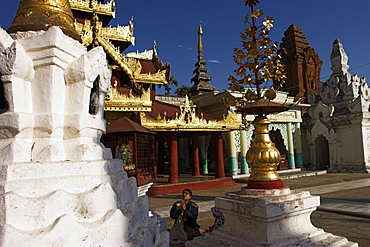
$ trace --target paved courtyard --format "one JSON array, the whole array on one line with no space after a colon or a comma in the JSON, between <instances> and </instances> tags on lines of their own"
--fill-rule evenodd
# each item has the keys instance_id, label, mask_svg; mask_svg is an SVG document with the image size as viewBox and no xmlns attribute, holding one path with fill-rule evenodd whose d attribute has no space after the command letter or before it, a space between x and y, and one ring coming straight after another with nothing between
<instances>
[{"instance_id":1,"label":"paved courtyard","mask_svg":"<svg viewBox=\"0 0 370 247\"><path fill-rule=\"evenodd\" d=\"M370 174L360 173L329 173L312 176L308 176L288 179L289 176L282 176L285 185L294 190L304 190L309 191L314 195L319 195L321 198L320 208L311 214L311 220L314 225L336 235L347 237L351 241L358 242L360 246L370 246ZM214 198L222 196L226 193L240 190L241 187L245 186L246 180L238 179L238 187L233 187L211 190L194 191L193 200L199 205L200 211L198 222L201 228L207 229L213 222L212 215L210 209L214 204ZM180 194L165 195L149 197L149 208L166 219L168 229L172 228L173 222L169 217L169 211L173 203L181 198Z\"/></svg>"}]
</instances>

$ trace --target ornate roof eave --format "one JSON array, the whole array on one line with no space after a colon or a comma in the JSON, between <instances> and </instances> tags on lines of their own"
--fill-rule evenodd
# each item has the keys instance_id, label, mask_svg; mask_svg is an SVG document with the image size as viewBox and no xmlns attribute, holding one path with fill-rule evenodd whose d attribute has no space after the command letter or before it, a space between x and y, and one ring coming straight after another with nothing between
<instances>
[{"instance_id":1,"label":"ornate roof eave","mask_svg":"<svg viewBox=\"0 0 370 247\"><path fill-rule=\"evenodd\" d=\"M117 89L116 85L112 86L109 86L105 101L105 105L104 110L107 111L151 111L152 103L150 96L150 89L143 91L142 95L138 96L133 96L131 92L127 95L125 94L120 94Z\"/></svg>"},{"instance_id":2,"label":"ornate roof eave","mask_svg":"<svg viewBox=\"0 0 370 247\"><path fill-rule=\"evenodd\" d=\"M142 67L140 63L137 59L130 57L126 57L120 53L119 49L114 46L109 40L99 37L96 38L96 39L110 57L112 58L119 68L123 70L132 82L139 83L162 84L168 84L166 77L167 70L160 70L156 73L152 74L141 74Z\"/></svg>"},{"instance_id":3,"label":"ornate roof eave","mask_svg":"<svg viewBox=\"0 0 370 247\"><path fill-rule=\"evenodd\" d=\"M158 56L157 53L156 49L156 45L154 42L153 48L150 50L146 50L143 52L134 52L126 54L126 57L131 57L139 59L151 60L155 65L158 69L160 71L166 71L165 74L165 80L167 81L162 81L159 83L156 84L168 84L169 79L170 75L170 65L171 64L167 63L164 64Z\"/></svg>"},{"instance_id":4,"label":"ornate roof eave","mask_svg":"<svg viewBox=\"0 0 370 247\"><path fill-rule=\"evenodd\" d=\"M94 0L69 0L72 9L77 10L84 12L94 13L94 10L97 14L115 17L116 8L114 0L112 0L105 4Z\"/></svg>"},{"instance_id":5,"label":"ornate roof eave","mask_svg":"<svg viewBox=\"0 0 370 247\"><path fill-rule=\"evenodd\" d=\"M198 117L196 114L195 108L191 106L187 96L184 105L180 107L181 111L180 115L178 115L173 119L168 119L165 112L163 117L159 116L155 119L151 119L147 118L145 113L143 112L140 113L141 125L153 131L225 131L240 130L244 129L244 125L242 123L242 116L239 114L233 113L229 111L227 116L220 120L207 120L202 117L204 116Z\"/></svg>"},{"instance_id":6,"label":"ornate roof eave","mask_svg":"<svg viewBox=\"0 0 370 247\"><path fill-rule=\"evenodd\" d=\"M169 120L165 118L149 119L146 116L144 112L140 112L140 117L142 126L151 130L152 131L203 131L207 132L218 131L224 131L241 130L245 129L242 123L242 119L240 114L229 112L228 113L227 117L222 120L218 121L207 120L200 118L196 119L192 122L187 122L183 120L180 116L173 120Z\"/></svg>"},{"instance_id":7,"label":"ornate roof eave","mask_svg":"<svg viewBox=\"0 0 370 247\"><path fill-rule=\"evenodd\" d=\"M126 42L130 43L134 45L135 43L135 38L133 34L133 32L130 28L130 26L119 26L115 27L103 27L102 30L102 35L106 38L110 40L125 42Z\"/></svg>"},{"instance_id":8,"label":"ornate roof eave","mask_svg":"<svg viewBox=\"0 0 370 247\"><path fill-rule=\"evenodd\" d=\"M159 70L165 70L166 72L166 81L168 82L164 84L166 84L168 83L170 76L170 65L169 63L165 63L165 65L159 57L158 57L156 49L156 44L154 44L153 49L153 56L152 60Z\"/></svg>"},{"instance_id":9,"label":"ornate roof eave","mask_svg":"<svg viewBox=\"0 0 370 247\"><path fill-rule=\"evenodd\" d=\"M129 26L119 26L117 27L102 27L101 30L101 34L105 39L123 42L134 44L135 42L135 37L133 36L133 32L130 28ZM90 20L86 20L84 24L79 23L75 21L75 27L77 32L81 37L82 40L85 47L89 46L93 41L93 37L92 24Z\"/></svg>"}]
</instances>

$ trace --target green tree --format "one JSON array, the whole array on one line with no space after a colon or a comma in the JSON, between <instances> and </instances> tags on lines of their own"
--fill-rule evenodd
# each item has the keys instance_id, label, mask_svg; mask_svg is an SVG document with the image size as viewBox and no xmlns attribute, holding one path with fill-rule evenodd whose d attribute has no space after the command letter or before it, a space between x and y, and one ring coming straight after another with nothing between
<instances>
[{"instance_id":1,"label":"green tree","mask_svg":"<svg viewBox=\"0 0 370 247\"><path fill-rule=\"evenodd\" d=\"M172 91L171 85L174 85L176 87L178 86L178 82L176 78L175 77L171 75L169 79L168 84L163 84L165 92L165 95L170 95L171 93L171 89ZM159 85L159 89L161 86L163 85Z\"/></svg>"},{"instance_id":2,"label":"green tree","mask_svg":"<svg viewBox=\"0 0 370 247\"><path fill-rule=\"evenodd\" d=\"M183 84L183 86L176 89L175 94L179 96L184 96L188 95L189 97L189 91L191 87L187 86L184 86Z\"/></svg>"}]
</instances>

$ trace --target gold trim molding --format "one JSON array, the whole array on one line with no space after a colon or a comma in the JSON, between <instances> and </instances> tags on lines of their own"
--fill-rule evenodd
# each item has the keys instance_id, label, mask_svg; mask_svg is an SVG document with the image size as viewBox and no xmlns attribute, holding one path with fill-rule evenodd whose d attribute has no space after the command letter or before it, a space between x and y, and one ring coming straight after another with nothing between
<instances>
[{"instance_id":1,"label":"gold trim molding","mask_svg":"<svg viewBox=\"0 0 370 247\"><path fill-rule=\"evenodd\" d=\"M91 12L96 11L97 14L101 14L111 16L115 18L116 7L115 2L116 1L112 0L105 4L99 3L98 1L94 0L69 0L72 9L79 10L83 12Z\"/></svg>"},{"instance_id":2,"label":"gold trim molding","mask_svg":"<svg viewBox=\"0 0 370 247\"><path fill-rule=\"evenodd\" d=\"M107 111L151 111L152 103L150 99L150 88L143 92L141 96L136 96L132 95L132 90L130 90L128 95L119 93L115 84L114 86L109 86L105 101L105 105L104 110Z\"/></svg>"},{"instance_id":3,"label":"gold trim molding","mask_svg":"<svg viewBox=\"0 0 370 247\"><path fill-rule=\"evenodd\" d=\"M158 115L157 119L148 119L143 111L140 114L141 122L142 126L149 129L153 131L225 131L240 130L244 129L244 125L242 123L242 119L240 114L229 112L227 116L222 120L218 121L208 120L204 119L202 114L200 118L196 114L195 108L192 102L186 97L184 105L180 106L180 115L176 115L176 119L168 119L166 116L166 112L164 112L163 116Z\"/></svg>"}]
</instances>

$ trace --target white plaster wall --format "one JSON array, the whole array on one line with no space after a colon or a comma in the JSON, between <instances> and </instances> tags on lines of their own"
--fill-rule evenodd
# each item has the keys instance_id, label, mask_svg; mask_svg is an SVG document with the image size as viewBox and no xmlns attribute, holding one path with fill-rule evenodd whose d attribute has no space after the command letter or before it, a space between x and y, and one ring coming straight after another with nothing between
<instances>
[{"instance_id":1,"label":"white plaster wall","mask_svg":"<svg viewBox=\"0 0 370 247\"><path fill-rule=\"evenodd\" d=\"M128 178L121 160L112 160L110 150L105 148L100 142L101 135L105 130L105 122L103 118L103 109L106 90L110 82L110 73L102 47L98 47L88 52L79 42L63 34L60 28L52 27L46 32L19 32L13 36L16 42L0 27L0 70L5 87L5 96L10 106L7 112L0 114L0 216L0 246L106 246L167 246L169 238L165 223L155 215L148 212L148 200L146 196L138 197L136 178ZM97 93L99 97L94 103L98 110L95 115L89 113L90 94L93 83L96 77L100 77Z\"/></svg>"},{"instance_id":2,"label":"white plaster wall","mask_svg":"<svg viewBox=\"0 0 370 247\"><path fill-rule=\"evenodd\" d=\"M345 155L341 156L341 164L352 163L363 163L364 157L363 148L362 135L362 131L360 126L347 126L345 127L336 129L337 131L338 137L342 143L342 147L340 151L341 154L345 149Z\"/></svg>"}]
</instances>

